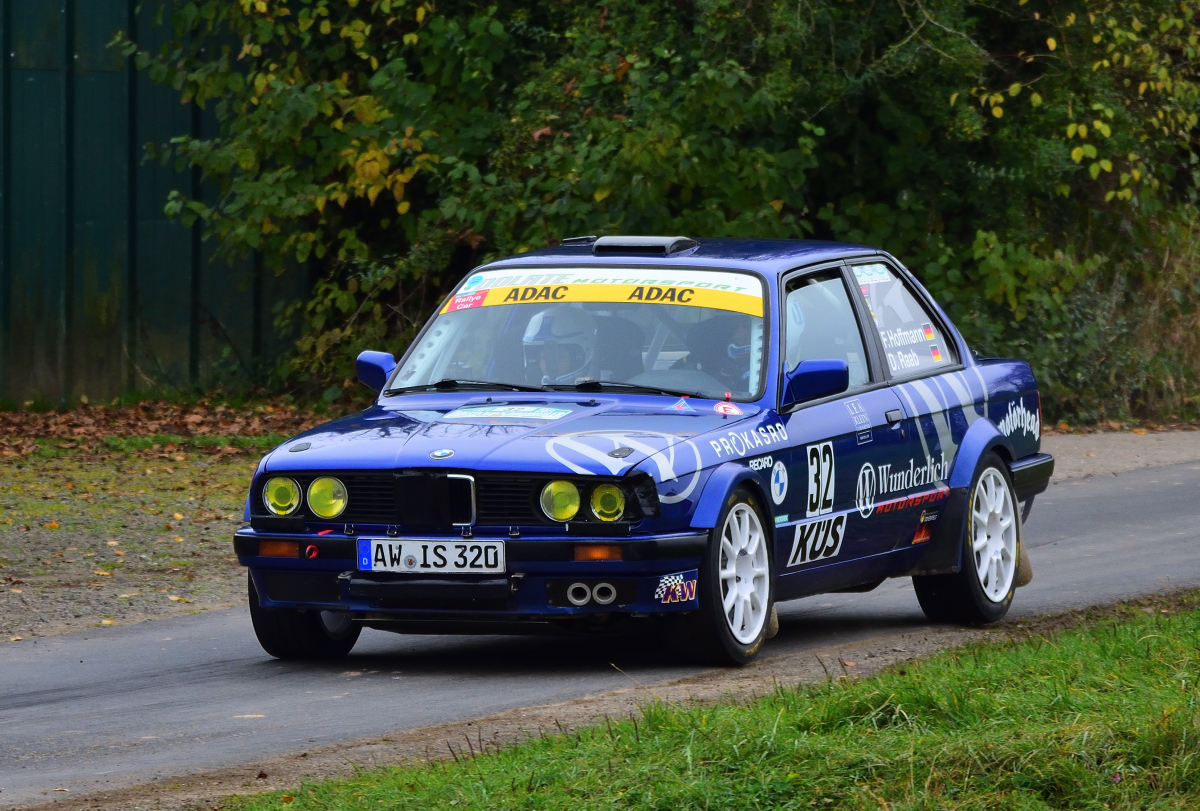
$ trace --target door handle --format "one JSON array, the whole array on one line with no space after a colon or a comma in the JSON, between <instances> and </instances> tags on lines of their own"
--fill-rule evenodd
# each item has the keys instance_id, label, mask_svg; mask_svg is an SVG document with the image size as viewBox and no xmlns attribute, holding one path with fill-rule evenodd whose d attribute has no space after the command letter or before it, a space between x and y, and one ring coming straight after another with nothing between
<instances>
[{"instance_id":1,"label":"door handle","mask_svg":"<svg viewBox=\"0 0 1200 811\"><path fill-rule=\"evenodd\" d=\"M901 410L897 409L886 411L885 417L889 425L893 425L903 420L903 414Z\"/></svg>"}]
</instances>

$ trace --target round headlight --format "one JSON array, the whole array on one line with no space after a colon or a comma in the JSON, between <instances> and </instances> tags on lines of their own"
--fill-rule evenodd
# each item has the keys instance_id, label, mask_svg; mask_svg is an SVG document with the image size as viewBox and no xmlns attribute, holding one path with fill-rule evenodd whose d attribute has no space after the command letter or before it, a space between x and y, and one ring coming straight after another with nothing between
<instances>
[{"instance_id":1,"label":"round headlight","mask_svg":"<svg viewBox=\"0 0 1200 811\"><path fill-rule=\"evenodd\" d=\"M282 516L291 514L299 507L301 495L300 487L293 479L285 477L273 477L266 482L263 489L263 502L267 509L275 515Z\"/></svg>"},{"instance_id":2,"label":"round headlight","mask_svg":"<svg viewBox=\"0 0 1200 811\"><path fill-rule=\"evenodd\" d=\"M321 518L330 519L336 518L345 510L348 500L347 490L340 480L330 477L322 477L314 480L309 486L307 496L309 508L312 512Z\"/></svg>"},{"instance_id":3,"label":"round headlight","mask_svg":"<svg viewBox=\"0 0 1200 811\"><path fill-rule=\"evenodd\" d=\"M558 480L550 482L543 488L540 498L540 504L545 514L552 520L559 522L566 522L576 515L580 506L580 496L577 487L569 481Z\"/></svg>"},{"instance_id":4,"label":"round headlight","mask_svg":"<svg viewBox=\"0 0 1200 811\"><path fill-rule=\"evenodd\" d=\"M602 484L593 489L590 499L590 503L593 514L600 520L608 522L617 520L623 515L625 508L625 497L621 488L613 484Z\"/></svg>"}]
</instances>

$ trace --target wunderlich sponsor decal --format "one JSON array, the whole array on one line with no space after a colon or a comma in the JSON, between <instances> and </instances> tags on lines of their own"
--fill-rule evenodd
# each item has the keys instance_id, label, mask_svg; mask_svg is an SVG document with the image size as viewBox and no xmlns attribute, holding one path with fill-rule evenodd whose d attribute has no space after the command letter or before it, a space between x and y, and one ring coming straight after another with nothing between
<instances>
[{"instance_id":1,"label":"wunderlich sponsor decal","mask_svg":"<svg viewBox=\"0 0 1200 811\"><path fill-rule=\"evenodd\" d=\"M1028 434L1035 439L1040 438L1040 412L1030 412L1024 405L1023 400L1019 400L1015 403L1010 403L1006 416L997 425L998 429L1006 436L1010 436L1018 431Z\"/></svg>"},{"instance_id":2,"label":"wunderlich sponsor decal","mask_svg":"<svg viewBox=\"0 0 1200 811\"><path fill-rule=\"evenodd\" d=\"M862 518L868 518L876 509L876 497L882 496L940 482L947 478L949 471L949 465L943 453L935 457L926 457L924 464L918 467L912 458L907 467L897 467L890 464L877 465L867 462L860 468L856 491L856 505Z\"/></svg>"}]
</instances>

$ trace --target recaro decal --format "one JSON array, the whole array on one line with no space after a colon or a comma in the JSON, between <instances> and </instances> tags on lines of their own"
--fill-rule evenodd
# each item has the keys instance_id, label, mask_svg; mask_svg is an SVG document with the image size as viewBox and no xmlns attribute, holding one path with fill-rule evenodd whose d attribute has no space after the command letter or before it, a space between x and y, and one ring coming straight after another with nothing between
<instances>
[{"instance_id":1,"label":"recaro decal","mask_svg":"<svg viewBox=\"0 0 1200 811\"><path fill-rule=\"evenodd\" d=\"M748 462L748 466L755 471L759 471L773 467L774 463L773 457L769 455L752 459Z\"/></svg>"}]
</instances>

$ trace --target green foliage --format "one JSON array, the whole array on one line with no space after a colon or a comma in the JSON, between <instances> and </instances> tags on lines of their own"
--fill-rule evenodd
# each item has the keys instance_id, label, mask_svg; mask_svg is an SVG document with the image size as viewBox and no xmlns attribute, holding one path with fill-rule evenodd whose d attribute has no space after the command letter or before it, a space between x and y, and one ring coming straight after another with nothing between
<instances>
[{"instance_id":1,"label":"green foliage","mask_svg":"<svg viewBox=\"0 0 1200 811\"><path fill-rule=\"evenodd\" d=\"M199 166L222 190L211 204L175 192L166 207L188 222L199 216L230 253L260 250L271 268L308 261L324 279L301 313L304 336L288 374L335 380L358 348L402 345L440 294L475 263L586 233L682 233L698 236L825 237L882 246L911 266L973 339L1005 352L1041 316L1068 346L1094 340L1085 321L1094 296L1116 296L1116 313L1133 318L1142 289L1159 285L1172 242L1195 231L1200 64L1196 0L1025 2L835 2L615 0L602 6L571 0L551 3L393 0L177 0L173 17L178 37L159 54L139 53L139 64L198 104L215 104L222 131L211 139L177 138L169 147L180 161ZM1129 408L1126 378L1147 366L1141 358L1080 399L1051 373L1051 409L1063 414L1120 412Z\"/></svg>"},{"instance_id":2,"label":"green foliage","mask_svg":"<svg viewBox=\"0 0 1200 811\"><path fill-rule=\"evenodd\" d=\"M349 779L306 784L297 790L235 800L226 807L238 809L397 809L606 809L611 808L838 809L1080 809L1191 808L1200 803L1200 612L1145 614L1131 609L1117 619L1015 643L976 644L861 681L846 679L818 687L786 689L747 705L729 703L708 707L651 705L636 727L629 720L538 740L459 762L364 771Z\"/></svg>"}]
</instances>

